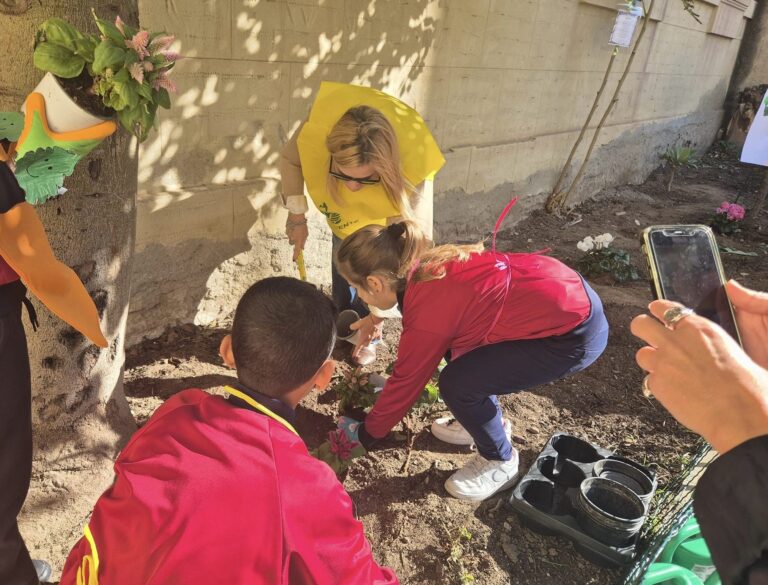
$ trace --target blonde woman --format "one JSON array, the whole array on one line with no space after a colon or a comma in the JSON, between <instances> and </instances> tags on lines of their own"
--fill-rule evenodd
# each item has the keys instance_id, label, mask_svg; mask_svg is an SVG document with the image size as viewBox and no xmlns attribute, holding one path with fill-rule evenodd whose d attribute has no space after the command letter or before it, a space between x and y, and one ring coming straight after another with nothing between
<instances>
[{"instance_id":1,"label":"blonde woman","mask_svg":"<svg viewBox=\"0 0 768 585\"><path fill-rule=\"evenodd\" d=\"M444 159L423 120L416 111L395 98L374 89L325 81L321 86L308 119L285 145L281 153L280 166L284 205L289 210L285 232L294 248L294 261L303 249L308 236L306 213L308 209L304 186L316 206L325 216L333 235L334 251L345 238L366 225L387 225L403 218L418 218L424 229L431 230L431 210L426 204L431 202L432 178L444 163ZM364 317L351 327L361 331L360 342L352 356L361 364L371 363L375 357L373 342L381 333L382 314L370 315L368 309L336 271L332 269L333 298L340 310L352 308Z\"/></svg>"},{"instance_id":2,"label":"blonde woman","mask_svg":"<svg viewBox=\"0 0 768 585\"><path fill-rule=\"evenodd\" d=\"M511 423L503 419L497 396L530 389L581 371L597 359L606 347L608 328L600 299L578 273L550 256L482 251L482 245L467 246L447 245L429 249L428 242L414 223L408 221L386 226L367 226L343 241L337 253L337 270L370 306L386 309L398 304L403 316L403 328L393 373L364 422L343 419L340 425L351 440L358 440L366 449L388 434L412 406L444 357L448 360L439 377L440 393L455 419L437 419L431 429L436 438L456 445L476 445L478 453L444 483L448 493L462 500L480 501L514 484L518 469L518 453L510 444Z\"/></svg>"}]
</instances>

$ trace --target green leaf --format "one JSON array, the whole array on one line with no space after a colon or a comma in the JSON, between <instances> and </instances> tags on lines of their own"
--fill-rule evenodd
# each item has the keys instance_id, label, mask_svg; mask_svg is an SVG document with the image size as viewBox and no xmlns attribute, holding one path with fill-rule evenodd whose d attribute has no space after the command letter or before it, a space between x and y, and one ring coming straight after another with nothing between
<instances>
[{"instance_id":1,"label":"green leaf","mask_svg":"<svg viewBox=\"0 0 768 585\"><path fill-rule=\"evenodd\" d=\"M720 246L720 251L731 254L735 255L750 256L758 256L757 252L749 252L736 249L728 247ZM2 127L1 124L1 117L0 120L0 128Z\"/></svg>"},{"instance_id":2,"label":"green leaf","mask_svg":"<svg viewBox=\"0 0 768 585\"><path fill-rule=\"evenodd\" d=\"M148 101L156 101L154 95L152 88L145 82L137 85L137 93L143 98Z\"/></svg>"},{"instance_id":3,"label":"green leaf","mask_svg":"<svg viewBox=\"0 0 768 585\"><path fill-rule=\"evenodd\" d=\"M94 55L95 49L99 42L92 36L84 36L75 41L76 48L75 53L83 58L88 63L92 63L94 59Z\"/></svg>"},{"instance_id":4,"label":"green leaf","mask_svg":"<svg viewBox=\"0 0 768 585\"><path fill-rule=\"evenodd\" d=\"M81 159L79 155L58 147L50 147L35 150L27 153L16 162L16 176L20 185L26 193L26 200L32 204L44 203L49 198L58 196L58 190L63 184L64 177L71 175L77 162Z\"/></svg>"},{"instance_id":5,"label":"green leaf","mask_svg":"<svg viewBox=\"0 0 768 585\"><path fill-rule=\"evenodd\" d=\"M34 49L33 60L35 67L41 70L50 72L59 77L64 78L70 78L77 77L82 71L85 64L85 60L70 50L62 46L46 42L42 42Z\"/></svg>"},{"instance_id":6,"label":"green leaf","mask_svg":"<svg viewBox=\"0 0 768 585\"><path fill-rule=\"evenodd\" d=\"M92 11L97 26L102 35L110 39L119 45L124 47L126 38L115 25L96 16L95 11Z\"/></svg>"},{"instance_id":7,"label":"green leaf","mask_svg":"<svg viewBox=\"0 0 768 585\"><path fill-rule=\"evenodd\" d=\"M23 115L17 112L0 112L0 140L4 139L13 142L17 141L23 129L24 123L24 119Z\"/></svg>"},{"instance_id":8,"label":"green leaf","mask_svg":"<svg viewBox=\"0 0 768 585\"><path fill-rule=\"evenodd\" d=\"M170 96L167 90L163 89L158 90L154 90L155 99L154 101L161 107L165 109L170 109L171 103Z\"/></svg>"},{"instance_id":9,"label":"green leaf","mask_svg":"<svg viewBox=\"0 0 768 585\"><path fill-rule=\"evenodd\" d=\"M139 58L135 51L131 50L126 50L125 53L124 67L127 69L134 63L139 62Z\"/></svg>"},{"instance_id":10,"label":"green leaf","mask_svg":"<svg viewBox=\"0 0 768 585\"><path fill-rule=\"evenodd\" d=\"M115 82L113 85L113 90L119 94L128 108L136 108L139 104L139 95L137 89L139 84L133 80L126 82Z\"/></svg>"},{"instance_id":11,"label":"green leaf","mask_svg":"<svg viewBox=\"0 0 768 585\"><path fill-rule=\"evenodd\" d=\"M59 18L49 18L40 26L40 30L44 36L45 41L69 49L72 53L77 50L76 40L85 36L67 22Z\"/></svg>"},{"instance_id":12,"label":"green leaf","mask_svg":"<svg viewBox=\"0 0 768 585\"><path fill-rule=\"evenodd\" d=\"M140 116L139 107L135 108L122 108L117 111L118 118L121 124L126 130L132 134L136 134L137 130L136 129Z\"/></svg>"},{"instance_id":13,"label":"green leaf","mask_svg":"<svg viewBox=\"0 0 768 585\"><path fill-rule=\"evenodd\" d=\"M124 63L126 50L120 48L116 46L108 40L99 43L94 52L94 59L92 67L95 73L102 74L106 69L115 67L116 65Z\"/></svg>"}]
</instances>

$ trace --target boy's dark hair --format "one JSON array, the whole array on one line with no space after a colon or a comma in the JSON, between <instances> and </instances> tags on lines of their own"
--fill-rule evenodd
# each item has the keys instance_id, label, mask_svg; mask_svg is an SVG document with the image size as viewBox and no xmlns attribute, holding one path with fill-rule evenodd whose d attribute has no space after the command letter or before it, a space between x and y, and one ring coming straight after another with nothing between
<instances>
[{"instance_id":1,"label":"boy's dark hair","mask_svg":"<svg viewBox=\"0 0 768 585\"><path fill-rule=\"evenodd\" d=\"M330 356L336 337L336 309L332 301L311 284L287 277L272 277L261 280L250 287L239 301L235 314L232 332L232 349L240 382L252 389L273 397L279 397L307 382Z\"/></svg>"}]
</instances>

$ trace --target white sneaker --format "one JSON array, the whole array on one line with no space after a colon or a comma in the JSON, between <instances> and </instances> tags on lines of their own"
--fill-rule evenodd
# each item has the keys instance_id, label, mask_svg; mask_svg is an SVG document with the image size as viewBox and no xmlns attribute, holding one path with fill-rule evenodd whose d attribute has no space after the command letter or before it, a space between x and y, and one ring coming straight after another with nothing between
<instances>
[{"instance_id":1,"label":"white sneaker","mask_svg":"<svg viewBox=\"0 0 768 585\"><path fill-rule=\"evenodd\" d=\"M442 417L435 420L431 426L431 432L437 439L450 444L468 446L474 444L474 440L462 425L454 417ZM511 443L512 425L510 420L505 418L502 422L505 434Z\"/></svg>"},{"instance_id":2,"label":"white sneaker","mask_svg":"<svg viewBox=\"0 0 768 585\"><path fill-rule=\"evenodd\" d=\"M511 460L507 461L487 460L479 454L474 454L465 465L446 480L445 487L449 494L461 500L480 502L498 492L513 486L517 477L519 464L519 454L514 447Z\"/></svg>"}]
</instances>

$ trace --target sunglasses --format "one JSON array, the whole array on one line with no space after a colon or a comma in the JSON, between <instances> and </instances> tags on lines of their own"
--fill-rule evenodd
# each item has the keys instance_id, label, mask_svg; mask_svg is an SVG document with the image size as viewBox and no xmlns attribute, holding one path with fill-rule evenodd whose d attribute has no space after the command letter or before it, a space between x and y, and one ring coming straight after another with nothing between
<instances>
[{"instance_id":1,"label":"sunglasses","mask_svg":"<svg viewBox=\"0 0 768 585\"><path fill-rule=\"evenodd\" d=\"M333 177L339 180L346 182L354 182L358 183L362 185L372 185L380 183L380 178L373 178L369 177L361 178L352 177L339 172L334 171L332 167L333 163L332 158L329 165L329 174Z\"/></svg>"}]
</instances>

